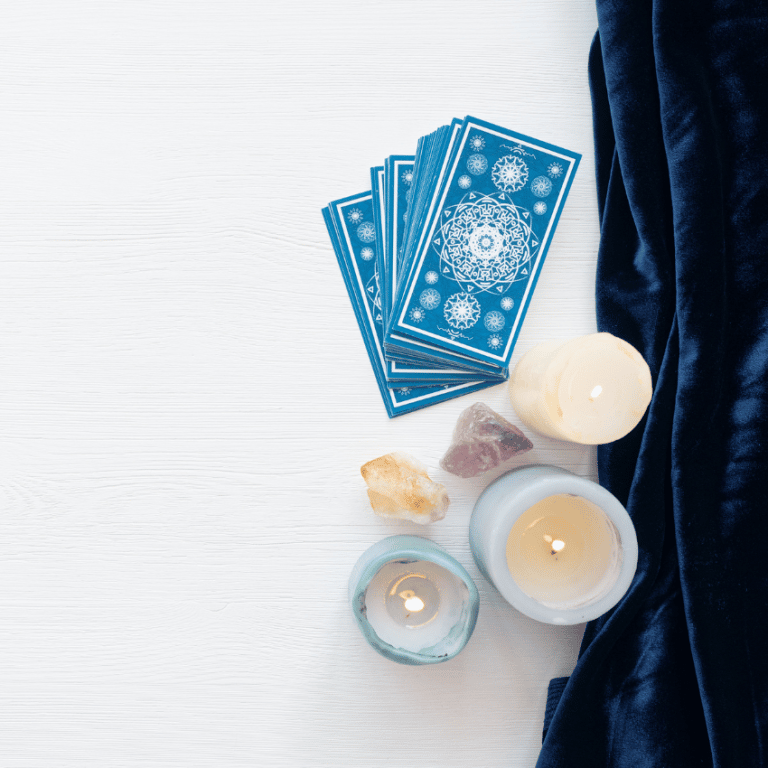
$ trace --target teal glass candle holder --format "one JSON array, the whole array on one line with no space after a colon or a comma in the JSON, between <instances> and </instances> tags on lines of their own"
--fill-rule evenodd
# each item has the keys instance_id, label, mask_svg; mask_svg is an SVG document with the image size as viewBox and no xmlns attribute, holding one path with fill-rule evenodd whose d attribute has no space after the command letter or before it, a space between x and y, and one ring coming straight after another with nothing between
<instances>
[{"instance_id":1,"label":"teal glass candle holder","mask_svg":"<svg viewBox=\"0 0 768 768\"><path fill-rule=\"evenodd\" d=\"M476 623L479 607L479 595L474 582L461 564L436 544L422 537L406 535L390 536L370 547L357 561L349 579L349 596L353 614L364 637L377 652L395 662L411 665L433 664L448 661L462 650L471 636Z\"/></svg>"}]
</instances>

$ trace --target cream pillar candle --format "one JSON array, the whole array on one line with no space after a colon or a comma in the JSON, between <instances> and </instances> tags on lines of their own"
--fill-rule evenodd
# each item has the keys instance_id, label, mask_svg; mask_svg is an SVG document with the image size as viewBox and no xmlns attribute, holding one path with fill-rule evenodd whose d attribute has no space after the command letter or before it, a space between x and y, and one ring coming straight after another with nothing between
<instances>
[{"instance_id":1,"label":"cream pillar candle","mask_svg":"<svg viewBox=\"0 0 768 768\"><path fill-rule=\"evenodd\" d=\"M595 445L614 441L628 434L641 420L651 400L652 386L649 367L638 351L628 343L608 333L598 333L576 338L544 342L526 352L515 367L510 383L510 397L515 411L528 427L547 436L578 443Z\"/></svg>"}]
</instances>

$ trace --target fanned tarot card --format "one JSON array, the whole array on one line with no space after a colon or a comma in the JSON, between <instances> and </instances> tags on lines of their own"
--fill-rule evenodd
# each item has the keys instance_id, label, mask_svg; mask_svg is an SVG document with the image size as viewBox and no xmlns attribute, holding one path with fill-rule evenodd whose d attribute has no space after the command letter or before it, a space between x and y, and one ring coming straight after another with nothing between
<instances>
[{"instance_id":1,"label":"fanned tarot card","mask_svg":"<svg viewBox=\"0 0 768 768\"><path fill-rule=\"evenodd\" d=\"M488 387L499 382L473 381L450 385L418 387L405 386L394 389L388 388L386 378L386 362L383 352L383 318L381 314L381 295L375 257L376 227L374 222L371 191L336 201L323 210L323 215L365 344L388 415L392 417Z\"/></svg>"},{"instance_id":2,"label":"fanned tarot card","mask_svg":"<svg viewBox=\"0 0 768 768\"><path fill-rule=\"evenodd\" d=\"M412 191L405 229L402 236L402 245L397 255L396 296L394 304L408 281L404 276L412 273L415 261L415 254L423 243L426 231L424 225L434 211L435 194L445 177L453 149L456 145L463 121L456 119L448 126L444 126L433 133L420 139L414 164ZM506 379L507 371L494 363L472 359L455 351L437 348L428 343L404 336L393 331L390 307L385 312L387 323L384 346L388 358L397 361L421 360L423 364L438 366L450 365L455 369L464 369L483 377L495 378L501 381ZM423 320L429 309L430 294L425 294L423 299L427 306L412 309L417 322Z\"/></svg>"},{"instance_id":3,"label":"fanned tarot card","mask_svg":"<svg viewBox=\"0 0 768 768\"><path fill-rule=\"evenodd\" d=\"M453 359L452 353L506 368L581 157L576 153L468 116L464 121L454 147L445 158L446 172L434 191L420 241L415 250L406 283L400 286L388 337L399 335L431 345L430 354L447 361ZM447 354L444 358L434 348L443 348Z\"/></svg>"},{"instance_id":4,"label":"fanned tarot card","mask_svg":"<svg viewBox=\"0 0 768 768\"><path fill-rule=\"evenodd\" d=\"M390 156L385 163L385 170L378 168L371 169L371 176L375 181L373 193L374 218L383 221L384 235L376 250L379 267L382 311L385 325L390 312L399 276L400 254L412 189L414 161L414 156ZM503 381L505 377L463 367L447 367L446 363L430 363L417 355L401 355L399 359L387 359L387 381L390 388L406 384L417 385L454 383L484 379Z\"/></svg>"}]
</instances>

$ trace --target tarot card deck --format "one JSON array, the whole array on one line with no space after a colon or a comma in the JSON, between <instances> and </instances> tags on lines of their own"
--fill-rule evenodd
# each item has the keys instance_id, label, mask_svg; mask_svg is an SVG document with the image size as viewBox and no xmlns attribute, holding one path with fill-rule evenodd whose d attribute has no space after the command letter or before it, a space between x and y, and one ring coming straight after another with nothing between
<instances>
[{"instance_id":1,"label":"tarot card deck","mask_svg":"<svg viewBox=\"0 0 768 768\"><path fill-rule=\"evenodd\" d=\"M391 417L503 382L507 377L511 355L580 160L578 154L468 116L419 139L413 156L392 155L382 165L371 169L371 190L329 203L323 215L387 411Z\"/></svg>"}]
</instances>

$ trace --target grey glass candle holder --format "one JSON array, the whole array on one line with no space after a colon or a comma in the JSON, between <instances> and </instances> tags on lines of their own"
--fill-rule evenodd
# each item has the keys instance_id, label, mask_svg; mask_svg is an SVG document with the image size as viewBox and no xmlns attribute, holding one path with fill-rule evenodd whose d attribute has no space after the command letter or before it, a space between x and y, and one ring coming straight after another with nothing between
<instances>
[{"instance_id":1,"label":"grey glass candle holder","mask_svg":"<svg viewBox=\"0 0 768 768\"><path fill-rule=\"evenodd\" d=\"M349 597L355 619L365 639L382 656L401 664L420 665L441 663L453 658L464 648L474 629L479 611L479 594L474 582L461 564L436 544L422 537L398 534L387 538L369 548L358 560L349 578ZM436 603L428 621L415 629L398 625L390 613L391 609L387 604L388 596L396 593L393 584L405 583L410 578L417 578L435 585L429 588ZM423 641L425 647L417 647Z\"/></svg>"},{"instance_id":2,"label":"grey glass candle holder","mask_svg":"<svg viewBox=\"0 0 768 768\"><path fill-rule=\"evenodd\" d=\"M479 570L496 588L505 600L522 613L540 622L570 625L589 621L602 615L615 606L628 590L635 574L638 560L638 545L635 530L628 513L616 497L600 485L559 467L544 465L530 465L516 468L492 482L479 497L471 517L469 535L471 549ZM560 585L568 585L569 595L557 596L556 583L544 586L537 595L519 581L510 569L509 541L519 522L525 522L525 516L535 512L540 501L558 498L570 499L588 512L590 526L584 530L584 547L576 569L562 577ZM541 542L546 550L566 543L544 536L552 545ZM557 557L559 553L553 549L544 557Z\"/></svg>"}]
</instances>

